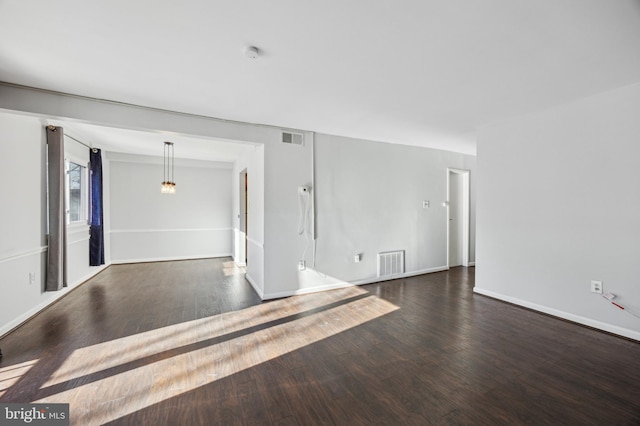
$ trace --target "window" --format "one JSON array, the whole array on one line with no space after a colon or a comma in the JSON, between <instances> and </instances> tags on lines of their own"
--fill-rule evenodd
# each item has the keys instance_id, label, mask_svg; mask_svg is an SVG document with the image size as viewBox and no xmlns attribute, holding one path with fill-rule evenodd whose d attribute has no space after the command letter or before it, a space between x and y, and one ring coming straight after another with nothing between
<instances>
[{"instance_id":1,"label":"window","mask_svg":"<svg viewBox=\"0 0 640 426\"><path fill-rule=\"evenodd\" d=\"M68 161L67 164L67 215L67 223L72 224L70 223L86 222L88 214L88 199L87 192L88 188L87 181L87 167L81 165L73 162Z\"/></svg>"}]
</instances>

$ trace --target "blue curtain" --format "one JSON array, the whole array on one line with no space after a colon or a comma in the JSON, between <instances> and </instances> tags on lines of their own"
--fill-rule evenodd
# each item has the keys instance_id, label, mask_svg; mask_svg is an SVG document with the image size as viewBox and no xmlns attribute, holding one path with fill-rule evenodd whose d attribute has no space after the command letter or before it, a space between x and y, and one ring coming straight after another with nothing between
<instances>
[{"instance_id":1,"label":"blue curtain","mask_svg":"<svg viewBox=\"0 0 640 426\"><path fill-rule=\"evenodd\" d=\"M98 266L104 264L104 243L103 220L103 187L101 150L94 148L90 150L90 203L91 207L90 218L90 266Z\"/></svg>"}]
</instances>

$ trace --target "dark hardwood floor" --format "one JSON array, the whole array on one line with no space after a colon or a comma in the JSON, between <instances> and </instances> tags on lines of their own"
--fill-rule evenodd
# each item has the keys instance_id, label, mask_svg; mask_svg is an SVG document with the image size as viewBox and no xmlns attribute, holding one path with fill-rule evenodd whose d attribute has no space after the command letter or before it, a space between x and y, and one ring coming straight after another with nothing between
<instances>
[{"instance_id":1,"label":"dark hardwood floor","mask_svg":"<svg viewBox=\"0 0 640 426\"><path fill-rule=\"evenodd\" d=\"M474 268L463 268L406 279L294 297L262 303L229 258L200 260L123 265L115 264L0 341L4 356L0 362L0 402L70 402L72 424L187 425L316 425L398 425L459 424L482 425L640 425L640 344L473 294Z\"/></svg>"}]
</instances>

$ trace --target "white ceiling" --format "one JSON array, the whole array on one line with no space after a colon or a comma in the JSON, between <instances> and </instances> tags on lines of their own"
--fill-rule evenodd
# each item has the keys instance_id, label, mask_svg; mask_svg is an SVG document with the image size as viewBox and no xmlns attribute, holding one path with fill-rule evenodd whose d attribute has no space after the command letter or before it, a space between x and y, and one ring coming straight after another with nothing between
<instances>
[{"instance_id":1,"label":"white ceiling","mask_svg":"<svg viewBox=\"0 0 640 426\"><path fill-rule=\"evenodd\" d=\"M324 0L320 1L274 0L213 1L209 0L115 0L98 2L82 0L0 0L0 80L80 95L214 117L384 141L432 147L470 153L475 153L475 130L484 125L640 81L640 0ZM259 47L263 54L257 61L244 58L243 49L250 44Z\"/></svg>"}]
</instances>

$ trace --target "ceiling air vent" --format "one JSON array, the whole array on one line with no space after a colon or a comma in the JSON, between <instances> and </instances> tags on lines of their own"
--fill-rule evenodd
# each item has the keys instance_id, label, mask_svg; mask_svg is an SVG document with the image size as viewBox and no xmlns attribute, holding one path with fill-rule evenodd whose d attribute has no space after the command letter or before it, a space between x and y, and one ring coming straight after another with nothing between
<instances>
[{"instance_id":1,"label":"ceiling air vent","mask_svg":"<svg viewBox=\"0 0 640 426\"><path fill-rule=\"evenodd\" d=\"M304 136L302 133L298 133L286 131L282 131L282 135L281 142L287 144L294 145L303 146L304 142Z\"/></svg>"}]
</instances>

